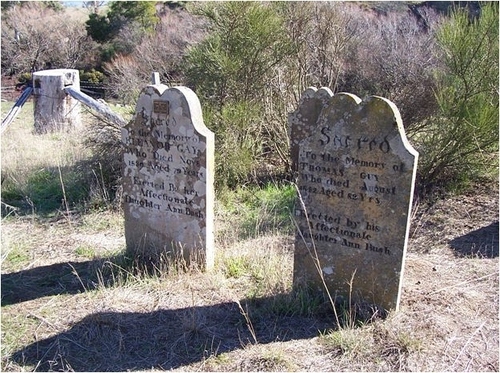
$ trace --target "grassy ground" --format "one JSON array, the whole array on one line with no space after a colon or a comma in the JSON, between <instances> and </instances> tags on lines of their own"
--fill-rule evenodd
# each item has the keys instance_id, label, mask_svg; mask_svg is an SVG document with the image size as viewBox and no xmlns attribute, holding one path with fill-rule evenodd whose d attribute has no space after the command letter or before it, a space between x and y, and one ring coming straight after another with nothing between
<instances>
[{"instance_id":1,"label":"grassy ground","mask_svg":"<svg viewBox=\"0 0 500 373\"><path fill-rule=\"evenodd\" d=\"M370 323L347 323L339 330L326 302L305 292L292 292L293 230L288 213L292 192L290 187L270 186L263 190L241 189L216 202L216 265L213 272L163 273L147 275L128 265L124 256L123 213L105 203L88 203L89 199L106 198L99 190L99 169L88 170L89 150L82 145L86 129L65 134L36 136L32 135L32 108L28 105L2 136L2 203L2 219L1 252L2 258L1 371L124 371L128 370L225 371L499 371L498 273L498 185L481 186L469 195L438 200L432 206L423 202L415 206L404 278L401 311ZM2 102L3 117L10 105Z\"/></svg>"}]
</instances>

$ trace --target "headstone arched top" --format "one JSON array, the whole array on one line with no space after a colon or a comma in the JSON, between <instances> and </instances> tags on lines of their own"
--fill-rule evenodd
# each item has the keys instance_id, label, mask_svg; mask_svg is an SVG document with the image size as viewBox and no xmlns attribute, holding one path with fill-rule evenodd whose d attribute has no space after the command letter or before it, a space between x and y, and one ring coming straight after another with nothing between
<instances>
[{"instance_id":1,"label":"headstone arched top","mask_svg":"<svg viewBox=\"0 0 500 373\"><path fill-rule=\"evenodd\" d=\"M297 110L293 112L289 115L289 128L291 144L291 150L292 170L297 171L297 162L300 142L311 135L316 127L318 117L322 110L333 95L333 93L329 88L325 87L318 89L314 87L309 87L302 93Z\"/></svg>"}]
</instances>

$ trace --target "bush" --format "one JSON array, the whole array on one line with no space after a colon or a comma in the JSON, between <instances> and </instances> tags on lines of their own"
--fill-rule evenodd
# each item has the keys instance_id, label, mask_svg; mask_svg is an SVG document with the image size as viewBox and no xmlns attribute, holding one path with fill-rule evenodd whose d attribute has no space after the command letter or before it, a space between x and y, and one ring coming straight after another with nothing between
<instances>
[{"instance_id":1,"label":"bush","mask_svg":"<svg viewBox=\"0 0 500 373\"><path fill-rule=\"evenodd\" d=\"M251 237L257 237L261 234L281 232L279 233L288 234L293 232L295 227L292 220L294 204L296 197L296 189L292 184L288 183L279 184L270 182L262 186L243 186L237 187L232 190L227 190L220 196L220 200L223 207L223 211L227 214L225 221L231 221L231 226L227 228L239 238L245 239Z\"/></svg>"},{"instance_id":2,"label":"bush","mask_svg":"<svg viewBox=\"0 0 500 373\"><path fill-rule=\"evenodd\" d=\"M81 81L87 81L93 83L102 83L104 79L104 75L103 73L93 68L89 71L80 70L79 76Z\"/></svg>"},{"instance_id":3,"label":"bush","mask_svg":"<svg viewBox=\"0 0 500 373\"><path fill-rule=\"evenodd\" d=\"M233 188L237 185L245 182L249 179L249 175L256 174L257 160L261 153L262 143L256 135L261 132L259 127L261 122L257 109L245 102L240 103L226 104L220 112L212 109L209 107L205 108L204 116L206 121L216 134L215 140L216 144L215 165L216 163L216 178L215 183L218 190L225 187Z\"/></svg>"},{"instance_id":4,"label":"bush","mask_svg":"<svg viewBox=\"0 0 500 373\"><path fill-rule=\"evenodd\" d=\"M450 19L444 23L437 35L439 43L443 51L443 58L447 69L439 71L436 96L440 111L432 119L432 126L421 132L416 138L421 156L419 164L419 176L421 188L428 190L437 187L459 190L467 186L469 182L481 177L490 177L498 168L498 146L499 100L498 91L499 73L498 60L499 56L498 37L498 3L487 3L482 6L480 18L471 19L468 13L462 10L455 10Z\"/></svg>"},{"instance_id":5,"label":"bush","mask_svg":"<svg viewBox=\"0 0 500 373\"><path fill-rule=\"evenodd\" d=\"M118 54L111 61L104 64L104 68L109 78L109 85L113 95L119 97L122 102L128 104L134 104L141 90L150 82L152 72L159 72L162 82L168 85L173 81L178 82L182 80L180 73L182 59L187 47L201 39L204 33L202 26L203 22L182 9L168 11L162 15L160 21L156 26L156 32L147 34L142 37L140 42L135 43L128 55ZM117 39L126 39L126 35L130 30L126 27ZM110 55L114 55L118 52L110 46Z\"/></svg>"},{"instance_id":6,"label":"bush","mask_svg":"<svg viewBox=\"0 0 500 373\"><path fill-rule=\"evenodd\" d=\"M350 26L354 31L355 35L343 55L344 68L341 72L337 86L337 90L353 93L361 97L368 95L376 95L385 97L394 102L400 111L406 131L409 135L420 126L425 124L425 119L434 114L437 109L437 104L434 94L435 82L434 73L440 66L434 34L435 29L441 21L441 17L429 8L422 11L429 29L424 29L416 18L408 12L400 11L395 11L382 15L374 11L363 11L359 9L351 11L351 17L355 17Z\"/></svg>"},{"instance_id":7,"label":"bush","mask_svg":"<svg viewBox=\"0 0 500 373\"><path fill-rule=\"evenodd\" d=\"M292 46L286 35L284 19L275 5L250 2L224 2L224 3L204 5L199 11L210 23L210 34L205 40L190 49L186 58L185 73L187 82L197 93L204 109L206 125L216 134L216 155L218 170L216 183L218 187L228 186L232 187L241 182L255 181L255 177L265 165L264 159L268 160L273 157L273 153L269 151L279 138L276 134L280 132L286 134L286 127L270 119L266 110L272 97L269 93L269 84L276 75L276 69L292 51ZM286 116L281 120L286 124Z\"/></svg>"},{"instance_id":8,"label":"bush","mask_svg":"<svg viewBox=\"0 0 500 373\"><path fill-rule=\"evenodd\" d=\"M142 31L148 32L152 30L158 21L156 13L155 3L151 1L111 1L108 12L105 16L94 13L91 13L86 23L86 29L88 34L94 40L100 43L104 43L110 41L116 37L125 26L133 24Z\"/></svg>"}]
</instances>

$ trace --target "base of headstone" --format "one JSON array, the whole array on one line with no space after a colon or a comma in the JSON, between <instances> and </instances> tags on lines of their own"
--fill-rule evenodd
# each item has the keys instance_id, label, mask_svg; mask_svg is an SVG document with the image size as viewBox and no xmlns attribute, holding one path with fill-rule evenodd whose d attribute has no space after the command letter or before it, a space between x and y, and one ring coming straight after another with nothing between
<instances>
[{"instance_id":1,"label":"base of headstone","mask_svg":"<svg viewBox=\"0 0 500 373\"><path fill-rule=\"evenodd\" d=\"M213 263L207 263L205 247L201 247L202 243L200 241L200 247L192 246L188 248L183 246L180 242L173 242L165 244L162 236L154 232L145 233L141 227L141 232L137 232L135 224L129 224L125 223L126 237L126 257L130 259L140 268L151 272L160 271L186 271L193 268L203 270L212 269Z\"/></svg>"}]
</instances>

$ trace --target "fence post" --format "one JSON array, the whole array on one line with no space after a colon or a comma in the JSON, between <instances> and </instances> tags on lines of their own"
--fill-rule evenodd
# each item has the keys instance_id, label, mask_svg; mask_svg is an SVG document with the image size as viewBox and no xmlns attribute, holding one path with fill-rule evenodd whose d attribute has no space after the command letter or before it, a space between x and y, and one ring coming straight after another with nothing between
<instances>
[{"instance_id":1,"label":"fence post","mask_svg":"<svg viewBox=\"0 0 500 373\"><path fill-rule=\"evenodd\" d=\"M39 134L50 132L58 131L72 127L76 127L81 126L80 103L64 91L64 87L72 85L75 89L79 89L79 74L78 70L72 69L55 69L39 71L33 74L34 112L34 122L35 132Z\"/></svg>"}]
</instances>

